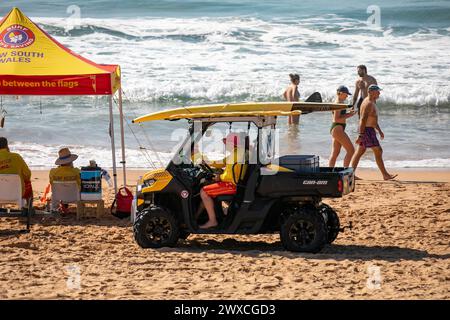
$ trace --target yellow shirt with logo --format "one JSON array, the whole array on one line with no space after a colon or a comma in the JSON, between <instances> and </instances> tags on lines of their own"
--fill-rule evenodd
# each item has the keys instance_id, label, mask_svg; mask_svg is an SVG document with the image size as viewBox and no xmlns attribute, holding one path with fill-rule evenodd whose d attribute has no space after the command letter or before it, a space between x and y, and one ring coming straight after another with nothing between
<instances>
[{"instance_id":1,"label":"yellow shirt with logo","mask_svg":"<svg viewBox=\"0 0 450 320\"><path fill-rule=\"evenodd\" d=\"M81 187L81 183L80 170L77 168L65 166L61 166L56 168L51 169L49 174L50 184L51 184L55 181L64 181L62 182L71 181L76 181L80 189Z\"/></svg>"},{"instance_id":2,"label":"yellow shirt with logo","mask_svg":"<svg viewBox=\"0 0 450 320\"><path fill-rule=\"evenodd\" d=\"M243 152L245 151L235 148L233 154L225 158L225 168L223 172L220 176L220 180L223 182L228 182L236 185L234 180L235 177L237 182L245 176L246 168L247 170L247 165L243 163L244 156ZM233 170L234 170L234 178L233 177Z\"/></svg>"},{"instance_id":3,"label":"yellow shirt with logo","mask_svg":"<svg viewBox=\"0 0 450 320\"><path fill-rule=\"evenodd\" d=\"M233 154L221 160L217 161L208 161L204 155L203 160L211 167L218 169L224 169L223 173L220 176L220 180L224 182L228 182L236 185L236 184L233 178L233 167L234 163L238 162L234 167L234 176L237 182L238 181L244 177L246 171L247 165L243 163L243 154L240 154L245 151L235 148ZM198 161L201 162L202 158L202 154L199 152L192 154L191 158L194 164ZM240 172L242 167L242 173Z\"/></svg>"},{"instance_id":4,"label":"yellow shirt with logo","mask_svg":"<svg viewBox=\"0 0 450 320\"><path fill-rule=\"evenodd\" d=\"M23 159L19 154L10 152L6 149L0 149L0 174L18 174L20 177L22 185L22 190L24 190L24 181L30 181L31 177L31 172L28 166Z\"/></svg>"}]
</instances>

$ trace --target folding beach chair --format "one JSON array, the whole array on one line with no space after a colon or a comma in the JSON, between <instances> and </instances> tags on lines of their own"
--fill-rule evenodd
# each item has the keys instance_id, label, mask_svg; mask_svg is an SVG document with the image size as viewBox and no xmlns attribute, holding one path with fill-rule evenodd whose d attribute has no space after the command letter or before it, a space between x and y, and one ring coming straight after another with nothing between
<instances>
[{"instance_id":1,"label":"folding beach chair","mask_svg":"<svg viewBox=\"0 0 450 320\"><path fill-rule=\"evenodd\" d=\"M54 181L51 185L52 194L51 201L51 206L50 211L56 211L58 207L60 202L66 204L73 203L77 203L80 199L80 191L78 185L76 181Z\"/></svg>"},{"instance_id":2,"label":"folding beach chair","mask_svg":"<svg viewBox=\"0 0 450 320\"><path fill-rule=\"evenodd\" d=\"M0 208L0 217L27 217L26 221L27 225L26 230L20 230L20 232L29 232L30 228L30 219L33 209L33 200L32 196L25 201L22 197L22 185L21 180L19 175L15 174L0 174L0 206L7 204L15 204L19 209L10 209Z\"/></svg>"}]
</instances>

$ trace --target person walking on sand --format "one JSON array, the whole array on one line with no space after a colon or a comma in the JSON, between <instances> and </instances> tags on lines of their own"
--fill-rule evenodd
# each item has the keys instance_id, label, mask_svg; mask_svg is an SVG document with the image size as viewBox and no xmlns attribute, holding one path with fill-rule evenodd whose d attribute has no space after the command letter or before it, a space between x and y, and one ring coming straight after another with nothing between
<instances>
[{"instance_id":1,"label":"person walking on sand","mask_svg":"<svg viewBox=\"0 0 450 320\"><path fill-rule=\"evenodd\" d=\"M360 109L362 101L368 96L368 87L373 84L377 86L377 81L374 77L367 74L367 67L364 65L359 65L357 68L357 72L359 77L356 82L355 85L355 90L353 98L353 105L354 107L356 102L357 104L357 109L358 115L360 118Z\"/></svg>"},{"instance_id":2,"label":"person walking on sand","mask_svg":"<svg viewBox=\"0 0 450 320\"><path fill-rule=\"evenodd\" d=\"M356 141L358 148L351 161L351 165L356 173L357 167L360 159L365 152L367 148L371 148L374 153L377 165L383 176L383 180L393 180L397 175L391 175L386 170L382 156L383 151L377 138L375 129L379 132L381 139L384 139L384 134L381 129L378 122L378 111L376 105L376 101L379 97L381 88L376 85L370 85L368 88L368 95L361 104L361 115L359 123L359 135Z\"/></svg>"},{"instance_id":3,"label":"person walking on sand","mask_svg":"<svg viewBox=\"0 0 450 320\"><path fill-rule=\"evenodd\" d=\"M283 94L283 96L287 101L292 102L298 102L300 97L299 91L298 90L298 86L300 82L300 76L297 74L289 74L290 79L291 83L287 88ZM299 122L299 117L300 116L297 115L293 116L289 116L288 119L288 124L298 124Z\"/></svg>"},{"instance_id":4,"label":"person walking on sand","mask_svg":"<svg viewBox=\"0 0 450 320\"><path fill-rule=\"evenodd\" d=\"M333 115L333 121L331 127L330 132L332 136L332 149L329 161L329 167L334 167L342 146L343 146L346 151L346 154L343 163L344 167L348 167L355 151L352 143L349 137L345 131L346 123L346 119L351 117L357 113L353 110L346 114L346 110L336 110L332 111ZM337 90L337 94L336 103L344 103L350 93L347 87L341 85Z\"/></svg>"}]
</instances>

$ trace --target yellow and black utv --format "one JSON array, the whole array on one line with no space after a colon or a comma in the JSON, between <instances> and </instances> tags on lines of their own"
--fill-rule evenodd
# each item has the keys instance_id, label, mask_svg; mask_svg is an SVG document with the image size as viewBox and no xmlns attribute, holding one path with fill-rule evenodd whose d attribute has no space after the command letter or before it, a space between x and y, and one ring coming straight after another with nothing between
<instances>
[{"instance_id":1,"label":"yellow and black utv","mask_svg":"<svg viewBox=\"0 0 450 320\"><path fill-rule=\"evenodd\" d=\"M165 169L158 169L146 173L138 183L135 203L134 234L136 242L143 248L156 248L175 245L180 238L185 238L191 234L255 234L279 232L282 244L288 251L319 252L325 244L333 242L340 231L339 218L333 209L320 201L325 197L341 197L353 191L355 186L353 168L334 168L320 167L318 156L292 155L277 157L277 141L276 123L277 117L303 114L315 111L326 111L344 109L346 104L262 102L257 103L227 104L180 108L154 113L135 119L134 122L187 119L189 124L189 133ZM245 170L232 174L237 188L234 195L220 195L215 198L215 209L219 225L210 229L200 229L199 225L206 221L207 216L201 204L200 191L219 170L208 161L197 161L191 152L199 145L204 147L207 141L220 140L221 133L238 132L242 137L244 151L242 161Z\"/></svg>"}]
</instances>

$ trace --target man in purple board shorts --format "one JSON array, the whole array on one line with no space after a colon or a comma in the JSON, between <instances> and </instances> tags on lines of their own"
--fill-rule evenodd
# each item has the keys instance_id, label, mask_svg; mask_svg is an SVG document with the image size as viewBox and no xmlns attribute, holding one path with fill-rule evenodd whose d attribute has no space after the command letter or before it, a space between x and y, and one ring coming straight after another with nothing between
<instances>
[{"instance_id":1,"label":"man in purple board shorts","mask_svg":"<svg viewBox=\"0 0 450 320\"><path fill-rule=\"evenodd\" d=\"M386 170L382 156L383 151L377 138L376 130L379 132L381 139L384 139L384 135L378 123L378 111L376 105L376 100L379 98L381 89L375 84L373 84L368 87L368 96L363 101L361 105L361 111L359 125L359 134L356 143L358 146L357 150L352 159L351 164L355 171L361 158L368 148L372 149L374 153L377 165L383 176L384 180L393 180L397 175L391 175Z\"/></svg>"}]
</instances>

